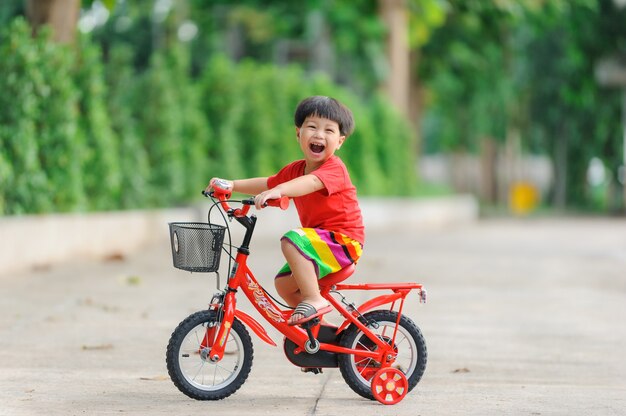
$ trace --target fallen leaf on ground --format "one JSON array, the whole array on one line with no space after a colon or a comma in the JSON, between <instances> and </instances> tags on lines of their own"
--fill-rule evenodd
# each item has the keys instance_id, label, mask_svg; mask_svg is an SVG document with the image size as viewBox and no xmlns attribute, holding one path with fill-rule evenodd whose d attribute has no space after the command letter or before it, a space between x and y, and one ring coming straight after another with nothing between
<instances>
[{"instance_id":1,"label":"fallen leaf on ground","mask_svg":"<svg viewBox=\"0 0 626 416\"><path fill-rule=\"evenodd\" d=\"M160 375L159 376L149 377L140 377L140 380L153 381L158 381L169 380L169 378L168 376Z\"/></svg>"},{"instance_id":2,"label":"fallen leaf on ground","mask_svg":"<svg viewBox=\"0 0 626 416\"><path fill-rule=\"evenodd\" d=\"M82 350L108 350L113 349L113 345L111 344L103 344L101 345L82 345Z\"/></svg>"},{"instance_id":3,"label":"fallen leaf on ground","mask_svg":"<svg viewBox=\"0 0 626 416\"><path fill-rule=\"evenodd\" d=\"M139 276L131 275L133 276L128 276L126 279L126 283L129 285L134 285L132 286L138 285L141 283L141 279Z\"/></svg>"},{"instance_id":4,"label":"fallen leaf on ground","mask_svg":"<svg viewBox=\"0 0 626 416\"><path fill-rule=\"evenodd\" d=\"M107 256L106 256L104 260L107 261L124 261L125 259L124 255L120 253L113 253Z\"/></svg>"}]
</instances>

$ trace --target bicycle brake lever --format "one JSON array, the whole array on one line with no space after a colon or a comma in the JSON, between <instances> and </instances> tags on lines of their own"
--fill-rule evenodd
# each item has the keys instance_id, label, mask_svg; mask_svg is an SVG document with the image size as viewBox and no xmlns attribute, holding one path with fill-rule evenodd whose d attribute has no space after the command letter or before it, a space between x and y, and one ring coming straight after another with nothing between
<instances>
[{"instance_id":1,"label":"bicycle brake lever","mask_svg":"<svg viewBox=\"0 0 626 416\"><path fill-rule=\"evenodd\" d=\"M282 208L280 209L285 210L289 207L289 197L282 197L277 199L271 199L267 201L263 205L264 208L269 206ZM249 198L241 201L243 205L255 205L255 201L254 198Z\"/></svg>"}]
</instances>

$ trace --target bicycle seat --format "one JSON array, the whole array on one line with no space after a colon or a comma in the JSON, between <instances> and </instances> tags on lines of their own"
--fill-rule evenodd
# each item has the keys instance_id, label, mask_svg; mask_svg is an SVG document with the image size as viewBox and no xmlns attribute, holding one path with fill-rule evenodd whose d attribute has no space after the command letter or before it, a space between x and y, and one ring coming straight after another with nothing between
<instances>
[{"instance_id":1,"label":"bicycle seat","mask_svg":"<svg viewBox=\"0 0 626 416\"><path fill-rule=\"evenodd\" d=\"M352 264L336 272L327 275L318 281L320 287L326 287L331 286L340 282L346 279L352 275L355 271L355 266L356 265Z\"/></svg>"}]
</instances>

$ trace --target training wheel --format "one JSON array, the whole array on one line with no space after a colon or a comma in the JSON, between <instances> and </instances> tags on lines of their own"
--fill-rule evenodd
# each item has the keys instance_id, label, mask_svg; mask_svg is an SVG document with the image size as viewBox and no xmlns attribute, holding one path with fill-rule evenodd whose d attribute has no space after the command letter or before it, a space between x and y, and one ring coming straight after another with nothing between
<instances>
[{"instance_id":1,"label":"training wheel","mask_svg":"<svg viewBox=\"0 0 626 416\"><path fill-rule=\"evenodd\" d=\"M371 390L374 397L378 402L386 405L390 405L398 403L405 397L408 392L408 381L403 372L395 368L387 367L377 371L371 381Z\"/></svg>"}]
</instances>

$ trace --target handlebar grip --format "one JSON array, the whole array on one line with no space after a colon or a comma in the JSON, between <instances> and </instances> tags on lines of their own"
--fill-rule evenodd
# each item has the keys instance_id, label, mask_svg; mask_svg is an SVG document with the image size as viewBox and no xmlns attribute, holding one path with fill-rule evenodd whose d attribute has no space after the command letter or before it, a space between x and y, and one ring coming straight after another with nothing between
<instances>
[{"instance_id":1,"label":"handlebar grip","mask_svg":"<svg viewBox=\"0 0 626 416\"><path fill-rule=\"evenodd\" d=\"M283 197L276 199L271 199L266 201L265 205L267 206L278 207L283 210L286 210L289 206L289 197L283 196Z\"/></svg>"},{"instance_id":2,"label":"handlebar grip","mask_svg":"<svg viewBox=\"0 0 626 416\"><path fill-rule=\"evenodd\" d=\"M215 182L211 185L213 189L209 192L203 190L202 193L203 195L209 197L215 197L221 200L222 198L226 199L230 199L232 193L230 189L224 188L218 185L221 183Z\"/></svg>"}]
</instances>

